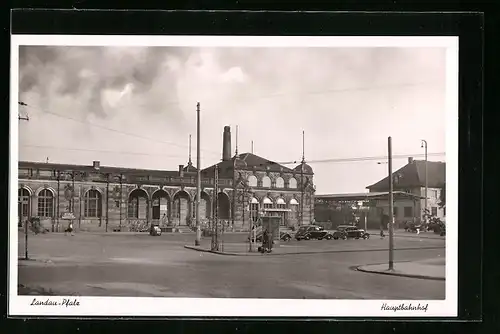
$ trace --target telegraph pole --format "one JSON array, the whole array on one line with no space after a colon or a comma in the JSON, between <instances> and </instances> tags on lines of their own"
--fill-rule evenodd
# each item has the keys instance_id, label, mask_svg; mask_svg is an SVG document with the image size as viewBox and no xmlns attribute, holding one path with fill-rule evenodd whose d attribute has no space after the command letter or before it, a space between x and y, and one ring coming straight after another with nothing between
<instances>
[{"instance_id":1,"label":"telegraph pole","mask_svg":"<svg viewBox=\"0 0 500 334\"><path fill-rule=\"evenodd\" d=\"M424 211L425 223L427 223L427 219L428 215L427 210L428 186L428 167L427 146L427 142L426 140L422 140L422 145L420 146L423 146L425 150L425 192L424 207Z\"/></svg>"},{"instance_id":2,"label":"telegraph pole","mask_svg":"<svg viewBox=\"0 0 500 334\"><path fill-rule=\"evenodd\" d=\"M389 185L389 269L390 271L394 270L394 265L393 261L394 255L394 240L393 227L394 223L393 206L393 189L392 166L392 138L388 136L388 163Z\"/></svg>"},{"instance_id":3,"label":"telegraph pole","mask_svg":"<svg viewBox=\"0 0 500 334\"><path fill-rule=\"evenodd\" d=\"M25 117L18 115L18 120L22 120L29 121L29 115L28 115ZM19 101L18 104L22 106L27 106L27 104L23 102Z\"/></svg>"},{"instance_id":4,"label":"telegraph pole","mask_svg":"<svg viewBox=\"0 0 500 334\"><path fill-rule=\"evenodd\" d=\"M232 209L232 213L231 217L232 221L232 226L234 227L235 218L236 204L236 197L237 199L236 193L237 189L236 184L236 162L238 158L238 125L236 125L236 141L235 156L233 162L233 194Z\"/></svg>"},{"instance_id":5,"label":"telegraph pole","mask_svg":"<svg viewBox=\"0 0 500 334\"><path fill-rule=\"evenodd\" d=\"M195 246L200 246L201 233L200 228L200 207L201 187L201 183L200 160L200 104L198 101L197 106L197 184L196 207L196 235Z\"/></svg>"},{"instance_id":6,"label":"telegraph pole","mask_svg":"<svg viewBox=\"0 0 500 334\"><path fill-rule=\"evenodd\" d=\"M301 165L301 193L300 212L300 216L301 214L300 221L300 226L302 226L304 221L303 217L304 215L304 175L305 153L305 141L304 137L305 135L303 130L302 137L303 151Z\"/></svg>"},{"instance_id":7,"label":"telegraph pole","mask_svg":"<svg viewBox=\"0 0 500 334\"><path fill-rule=\"evenodd\" d=\"M219 249L218 244L218 173L219 173L218 169L218 165L215 165L214 185L213 194L214 192L213 201L213 210L212 214L213 218L212 227L212 248L211 246L212 251L216 251Z\"/></svg>"},{"instance_id":8,"label":"telegraph pole","mask_svg":"<svg viewBox=\"0 0 500 334\"><path fill-rule=\"evenodd\" d=\"M25 260L28 260L28 243L29 225L29 221L30 219L29 216L25 223ZM29 116L23 117L19 115L18 116L18 120L30 121L29 120ZM22 213L22 202L20 202L19 206L21 207L21 211L18 210L19 217L19 221L23 220L22 219L21 217ZM26 106L26 104L22 102L18 102L19 105L22 105ZM31 205L31 200L30 203Z\"/></svg>"},{"instance_id":9,"label":"telegraph pole","mask_svg":"<svg viewBox=\"0 0 500 334\"><path fill-rule=\"evenodd\" d=\"M106 182L106 219L105 232L108 232L109 216L109 201L110 203L109 196L109 181L110 175L108 172L106 175L107 184ZM80 202L80 208L81 206L81 200Z\"/></svg>"}]
</instances>

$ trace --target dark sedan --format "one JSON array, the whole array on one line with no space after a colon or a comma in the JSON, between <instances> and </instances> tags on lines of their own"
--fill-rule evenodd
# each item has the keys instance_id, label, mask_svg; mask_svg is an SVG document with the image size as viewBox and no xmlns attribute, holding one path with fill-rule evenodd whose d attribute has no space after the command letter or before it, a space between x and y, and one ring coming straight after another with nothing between
<instances>
[{"instance_id":1,"label":"dark sedan","mask_svg":"<svg viewBox=\"0 0 500 334\"><path fill-rule=\"evenodd\" d=\"M288 232L280 231L280 240L283 241L287 241L291 240L292 237L291 236ZM256 242L262 242L262 238L263 234L262 232L258 233L257 232L256 238ZM250 240L250 238L247 238L247 240Z\"/></svg>"},{"instance_id":2,"label":"dark sedan","mask_svg":"<svg viewBox=\"0 0 500 334\"><path fill-rule=\"evenodd\" d=\"M334 232L333 236L334 240L341 239L345 240L351 238L358 239L362 238L363 239L367 239L371 236L364 229L360 229L355 226L341 225L339 226L338 226L336 231Z\"/></svg>"},{"instance_id":3,"label":"dark sedan","mask_svg":"<svg viewBox=\"0 0 500 334\"><path fill-rule=\"evenodd\" d=\"M324 239L329 240L333 238L333 234L329 231L324 229L323 227L314 225L311 225L307 226L301 226L295 235L295 239L299 241L300 240L308 240L313 239L322 240Z\"/></svg>"}]
</instances>

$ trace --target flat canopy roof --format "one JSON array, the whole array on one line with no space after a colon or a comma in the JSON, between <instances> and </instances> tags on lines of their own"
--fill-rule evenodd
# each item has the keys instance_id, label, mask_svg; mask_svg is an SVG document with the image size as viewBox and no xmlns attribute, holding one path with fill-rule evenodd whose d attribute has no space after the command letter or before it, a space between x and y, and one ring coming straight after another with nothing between
<instances>
[{"instance_id":1,"label":"flat canopy roof","mask_svg":"<svg viewBox=\"0 0 500 334\"><path fill-rule=\"evenodd\" d=\"M341 201L359 201L379 199L385 199L389 196L389 192L371 192L367 193L355 193L335 194L315 195L316 199L330 200ZM401 191L394 191L393 194L394 198L403 198L422 199L426 198L421 196Z\"/></svg>"},{"instance_id":2,"label":"flat canopy roof","mask_svg":"<svg viewBox=\"0 0 500 334\"><path fill-rule=\"evenodd\" d=\"M261 210L264 212L268 212L272 213L273 212L291 212L291 209L279 208L268 208Z\"/></svg>"}]
</instances>

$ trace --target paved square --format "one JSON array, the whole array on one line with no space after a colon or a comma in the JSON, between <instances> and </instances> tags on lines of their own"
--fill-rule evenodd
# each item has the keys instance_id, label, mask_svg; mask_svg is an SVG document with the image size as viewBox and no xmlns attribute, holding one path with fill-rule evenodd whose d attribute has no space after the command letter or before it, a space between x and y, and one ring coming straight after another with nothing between
<instances>
[{"instance_id":1,"label":"paved square","mask_svg":"<svg viewBox=\"0 0 500 334\"><path fill-rule=\"evenodd\" d=\"M318 252L313 254L292 254L280 256L229 256L198 252L184 248L185 244L194 244L194 234L164 234L159 237L152 237L146 234L77 234L71 237L53 233L31 236L28 243L31 261L19 261L19 294L43 294L93 296L194 297L274 298L361 299L445 299L445 282L365 273L352 270L353 266L387 262L389 252L379 250L387 247L388 240L374 237L368 240L329 240L291 241L285 245L289 249L312 249ZM397 236L395 240L395 261L407 261L445 258L444 239L434 239ZM225 242L226 247L245 247L246 234L226 234ZM24 236L19 234L19 256L24 257Z\"/></svg>"}]
</instances>

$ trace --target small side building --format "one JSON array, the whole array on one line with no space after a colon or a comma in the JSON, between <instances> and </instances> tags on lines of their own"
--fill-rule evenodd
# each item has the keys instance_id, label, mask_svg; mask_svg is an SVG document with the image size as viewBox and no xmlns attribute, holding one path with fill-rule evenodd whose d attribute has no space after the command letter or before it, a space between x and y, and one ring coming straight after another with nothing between
<instances>
[{"instance_id":1,"label":"small side building","mask_svg":"<svg viewBox=\"0 0 500 334\"><path fill-rule=\"evenodd\" d=\"M393 190L408 193L416 196L414 200L399 200L394 202L394 213L396 221L410 220L414 217L423 220L425 204L426 165L427 163L427 207L431 214L442 219L446 217L446 208L439 205L444 194L446 181L446 163L442 162L415 160L410 157L407 164L393 173ZM367 187L370 193L377 192L387 192L389 189L389 177L385 178ZM388 214L388 200L377 202L377 206L382 209L384 213Z\"/></svg>"},{"instance_id":2,"label":"small side building","mask_svg":"<svg viewBox=\"0 0 500 334\"><path fill-rule=\"evenodd\" d=\"M315 196L315 216L318 223L330 228L334 228L339 225L350 223L354 217L358 217L361 226L365 226L365 219L368 228L380 229L381 217L389 214L389 177L385 178L367 187L370 192L362 193L336 194L319 194ZM419 221L423 219L425 203L425 161L419 161L409 158L407 164L393 173L393 191L395 226L397 228L403 227L406 221ZM442 162L427 161L427 206L431 214L445 220L446 208L440 205L445 191L445 174L446 164Z\"/></svg>"}]
</instances>

